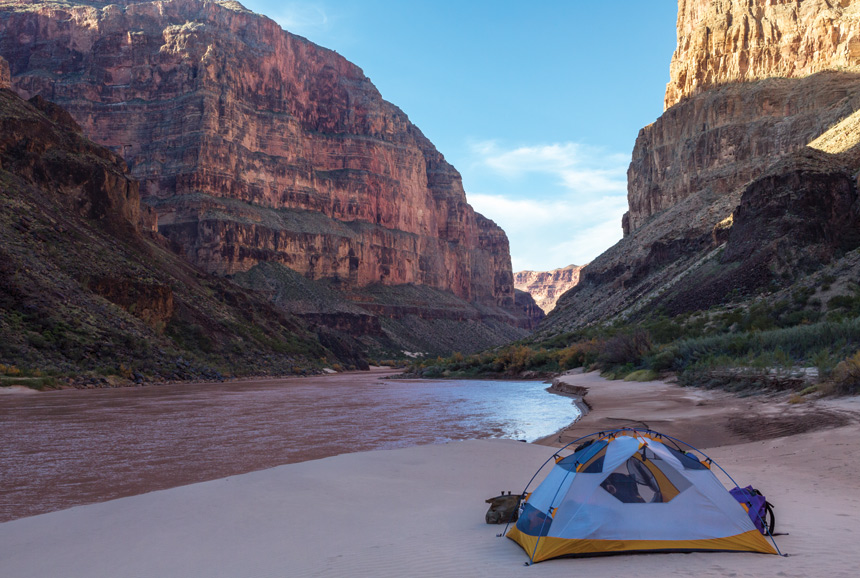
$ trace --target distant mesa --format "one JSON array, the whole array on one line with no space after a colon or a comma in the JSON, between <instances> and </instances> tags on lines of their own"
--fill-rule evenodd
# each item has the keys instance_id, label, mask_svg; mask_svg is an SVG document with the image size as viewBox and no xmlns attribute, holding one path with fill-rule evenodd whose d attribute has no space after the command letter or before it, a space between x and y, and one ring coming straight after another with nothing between
<instances>
[{"instance_id":1,"label":"distant mesa","mask_svg":"<svg viewBox=\"0 0 860 578\"><path fill-rule=\"evenodd\" d=\"M521 271L514 274L514 284L516 289L527 292L532 296L539 307L547 314L554 309L560 296L573 287L577 285L583 266L571 265L565 267L546 272L526 271Z\"/></svg>"}]
</instances>

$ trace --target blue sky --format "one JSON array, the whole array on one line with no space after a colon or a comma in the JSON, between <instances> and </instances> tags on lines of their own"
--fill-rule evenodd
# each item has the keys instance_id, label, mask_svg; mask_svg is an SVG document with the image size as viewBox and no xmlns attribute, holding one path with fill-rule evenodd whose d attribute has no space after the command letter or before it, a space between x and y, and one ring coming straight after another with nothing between
<instances>
[{"instance_id":1,"label":"blue sky","mask_svg":"<svg viewBox=\"0 0 860 578\"><path fill-rule=\"evenodd\" d=\"M246 7L276 20L283 28L336 51L363 69L385 99L400 107L461 173L468 199L478 211L497 222L509 235L514 270L547 270L590 261L621 238L621 217L626 208L626 171L638 130L660 116L675 36L676 0L539 0L532 2L501 0L409 0L241 0Z\"/></svg>"}]
</instances>

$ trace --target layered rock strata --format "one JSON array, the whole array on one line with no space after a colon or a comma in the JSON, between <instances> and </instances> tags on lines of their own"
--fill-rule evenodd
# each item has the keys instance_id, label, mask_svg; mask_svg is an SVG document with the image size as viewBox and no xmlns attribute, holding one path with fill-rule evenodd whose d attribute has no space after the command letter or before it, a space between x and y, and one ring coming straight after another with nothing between
<instances>
[{"instance_id":1,"label":"layered rock strata","mask_svg":"<svg viewBox=\"0 0 860 578\"><path fill-rule=\"evenodd\" d=\"M320 345L324 335L306 330L300 321L271 305L264 297L242 290L224 279L207 275L167 249L165 240L141 227L137 181L129 177L126 164L112 152L86 139L67 112L37 96L25 102L10 90L0 88L0 336L0 358L4 365L70 377L73 386L104 387L133 381L176 379L220 379L223 373L258 374L272 372L281 374L319 365L321 358L357 366L363 361L348 352L336 353ZM52 379L30 381L35 385Z\"/></svg>"},{"instance_id":2,"label":"layered rock strata","mask_svg":"<svg viewBox=\"0 0 860 578\"><path fill-rule=\"evenodd\" d=\"M565 331L609 318L641 315L658 309L670 313L706 308L734 297L780 287L816 269L856 244L856 185L850 182L859 167L856 130L860 117L860 72L857 68L858 6L857 2L793 2L706 0L679 0L678 41L666 94L667 110L656 122L639 132L628 174L628 210L623 223L625 237L583 269L579 285L565 295L542 327L549 332Z\"/></svg>"},{"instance_id":3,"label":"layered rock strata","mask_svg":"<svg viewBox=\"0 0 860 578\"><path fill-rule=\"evenodd\" d=\"M547 314L553 310L560 296L573 287L579 282L580 271L584 267L575 265L565 267L546 272L530 271L522 271L514 273L514 285L516 289L530 293L539 308Z\"/></svg>"},{"instance_id":4,"label":"layered rock strata","mask_svg":"<svg viewBox=\"0 0 860 578\"><path fill-rule=\"evenodd\" d=\"M688 197L706 190L717 196L738 194L741 188L766 171L770 164L803 148L839 121L853 113L860 105L860 73L822 72L812 76L795 80L779 78L720 86L686 99L667 110L656 122L642 129L637 137L628 174L628 212L624 218L623 227L625 236L638 229L653 216L677 204ZM732 209L723 214L713 216L719 220L728 216Z\"/></svg>"},{"instance_id":5,"label":"layered rock strata","mask_svg":"<svg viewBox=\"0 0 860 578\"><path fill-rule=\"evenodd\" d=\"M798 150L856 108L849 96L857 91L860 68L860 3L847 1L811 0L787 2L732 0L679 0L678 45L673 56L665 98L666 113L639 133L628 173L629 210L622 221L625 235L637 229L650 217L708 186L718 195L735 191L763 172L776 156L786 156ZM712 96L689 100L705 92Z\"/></svg>"},{"instance_id":6,"label":"layered rock strata","mask_svg":"<svg viewBox=\"0 0 860 578\"><path fill-rule=\"evenodd\" d=\"M135 2L0 3L0 52L10 61L13 85L25 96L40 95L67 108L91 138L122 154L139 180L144 201L158 209L158 230L180 246L191 261L211 272L233 275L262 262L280 263L312 279L335 278L352 287L414 283L448 291L468 301L513 308L513 286L507 237L493 222L478 215L467 203L459 174L396 106L385 101L359 68L333 52L282 30L275 22L245 10L238 3L200 0L160 0Z\"/></svg>"},{"instance_id":7,"label":"layered rock strata","mask_svg":"<svg viewBox=\"0 0 860 578\"><path fill-rule=\"evenodd\" d=\"M665 96L665 108L668 109L683 99L720 85L775 77L786 78L799 78L827 70L857 71L860 66L860 4L851 0L810 0L796 1L774 0L680 0L677 25L678 42L670 67L670 79Z\"/></svg>"}]
</instances>

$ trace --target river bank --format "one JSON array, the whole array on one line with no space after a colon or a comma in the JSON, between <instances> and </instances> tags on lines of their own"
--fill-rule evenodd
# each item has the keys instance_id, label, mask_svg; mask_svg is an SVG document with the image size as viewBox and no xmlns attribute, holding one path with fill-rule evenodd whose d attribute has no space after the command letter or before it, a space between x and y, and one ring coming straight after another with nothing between
<instances>
[{"instance_id":1,"label":"river bank","mask_svg":"<svg viewBox=\"0 0 860 578\"><path fill-rule=\"evenodd\" d=\"M524 570L525 554L513 541L495 537L502 527L484 524L485 499L503 490L520 491L553 450L541 444L525 444L510 440L476 440L339 455L66 510L0 524L0 575L90 577L125 575L156 576L377 576L522 576L525 571L551 578L580 573L596 578L623 576L808 576L853 577L860 562L860 552L855 547L860 498L856 497L856 481L860 476L860 397L791 404L776 397L736 399L721 392L680 388L672 384L608 382L590 373L573 378L574 385L588 388L591 413L555 436L554 446L578 434L578 428L593 430L640 422L670 434L712 442L705 450L742 485L753 484L776 506L779 546L789 557L731 553L662 554L548 561ZM760 439L754 436L779 433L773 426L786 411L788 419L828 412L848 420L840 427L814 422L824 429ZM743 432L730 424L739 415L748 422L766 421Z\"/></svg>"},{"instance_id":2,"label":"river bank","mask_svg":"<svg viewBox=\"0 0 860 578\"><path fill-rule=\"evenodd\" d=\"M743 397L717 389L682 387L667 381L642 382L604 379L596 372L573 371L555 378L549 391L573 397L583 412L583 418L553 435L537 441L544 445L559 447L590 433L624 427L645 427L679 438L696 447L708 448L786 436L850 424L857 421L858 415L854 407L843 408L839 398L825 398L818 400L798 397L790 392L761 392Z\"/></svg>"}]
</instances>

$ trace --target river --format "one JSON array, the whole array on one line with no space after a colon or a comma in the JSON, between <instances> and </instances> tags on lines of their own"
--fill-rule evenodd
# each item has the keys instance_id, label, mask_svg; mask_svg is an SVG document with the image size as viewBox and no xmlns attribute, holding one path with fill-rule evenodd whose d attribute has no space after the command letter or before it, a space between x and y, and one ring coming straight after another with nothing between
<instances>
[{"instance_id":1,"label":"river","mask_svg":"<svg viewBox=\"0 0 860 578\"><path fill-rule=\"evenodd\" d=\"M477 380L440 381L379 379L385 372L362 372L306 378L245 380L211 384L186 384L80 391L76 390L0 396L0 522L71 507L349 452L394 448L475 438L508 438L529 441L551 434L574 421L580 414L569 398L547 393L545 383Z\"/></svg>"}]
</instances>

